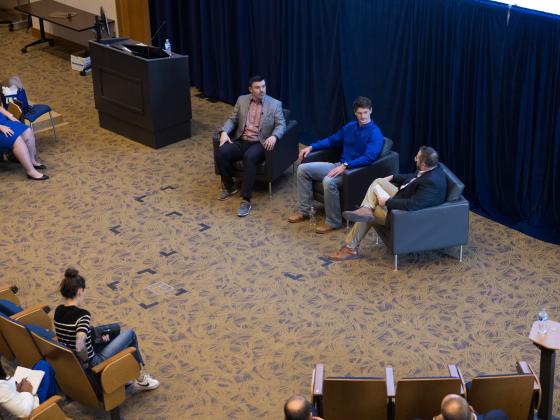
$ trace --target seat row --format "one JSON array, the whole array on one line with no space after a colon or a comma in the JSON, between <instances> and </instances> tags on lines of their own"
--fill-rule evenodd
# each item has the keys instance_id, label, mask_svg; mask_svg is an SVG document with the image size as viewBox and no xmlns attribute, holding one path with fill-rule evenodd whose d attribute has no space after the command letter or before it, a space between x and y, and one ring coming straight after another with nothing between
<instances>
[{"instance_id":1,"label":"seat row","mask_svg":"<svg viewBox=\"0 0 560 420\"><path fill-rule=\"evenodd\" d=\"M90 407L110 412L111 420L120 418L119 406L126 400L125 385L139 376L140 367L133 355L134 348L130 347L91 369L84 371L82 364L71 350L56 341L51 319L48 315L50 308L44 305L37 305L23 310L20 300L16 294L18 290L15 285L0 287L0 354L7 360L15 360L19 365L29 368L43 358L54 368L56 381L63 394L69 398ZM44 417L29 417L60 420L65 418L59 407L51 402L52 411Z\"/></svg>"},{"instance_id":2,"label":"seat row","mask_svg":"<svg viewBox=\"0 0 560 420\"><path fill-rule=\"evenodd\" d=\"M324 364L317 364L313 370L312 381L312 401L320 417L329 420L360 419L389 419L393 420L432 419L440 413L442 399L449 394L456 394L465 397L476 413L484 413L496 409L500 409L507 413L510 420L525 420L534 418L534 413L540 403L540 389L539 380L530 366L522 360L517 365L517 374L475 376L467 385L459 368L455 365L448 365L449 375L443 376L402 378L395 384L392 366L385 367L385 377L338 377L326 376Z\"/></svg>"}]
</instances>

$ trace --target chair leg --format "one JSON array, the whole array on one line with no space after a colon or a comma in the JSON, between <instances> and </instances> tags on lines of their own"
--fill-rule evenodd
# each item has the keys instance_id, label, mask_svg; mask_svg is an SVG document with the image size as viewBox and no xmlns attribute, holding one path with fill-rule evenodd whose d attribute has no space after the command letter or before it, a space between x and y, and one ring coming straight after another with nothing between
<instances>
[{"instance_id":1,"label":"chair leg","mask_svg":"<svg viewBox=\"0 0 560 420\"><path fill-rule=\"evenodd\" d=\"M269 189L269 197L272 198L272 182L270 182L268 183Z\"/></svg>"},{"instance_id":2,"label":"chair leg","mask_svg":"<svg viewBox=\"0 0 560 420\"><path fill-rule=\"evenodd\" d=\"M379 236L376 232L376 245L379 245L380 241Z\"/></svg>"},{"instance_id":3,"label":"chair leg","mask_svg":"<svg viewBox=\"0 0 560 420\"><path fill-rule=\"evenodd\" d=\"M110 411L111 420L120 420L120 407L117 407Z\"/></svg>"},{"instance_id":4,"label":"chair leg","mask_svg":"<svg viewBox=\"0 0 560 420\"><path fill-rule=\"evenodd\" d=\"M396 253L394 256L394 271L398 271L398 256Z\"/></svg>"},{"instance_id":5,"label":"chair leg","mask_svg":"<svg viewBox=\"0 0 560 420\"><path fill-rule=\"evenodd\" d=\"M52 117L52 113L49 111L50 122L51 122L52 127L55 140L56 142L57 138L56 131L54 121Z\"/></svg>"},{"instance_id":6,"label":"chair leg","mask_svg":"<svg viewBox=\"0 0 560 420\"><path fill-rule=\"evenodd\" d=\"M460 246L459 261L462 262L463 258L463 247L462 245Z\"/></svg>"}]
</instances>

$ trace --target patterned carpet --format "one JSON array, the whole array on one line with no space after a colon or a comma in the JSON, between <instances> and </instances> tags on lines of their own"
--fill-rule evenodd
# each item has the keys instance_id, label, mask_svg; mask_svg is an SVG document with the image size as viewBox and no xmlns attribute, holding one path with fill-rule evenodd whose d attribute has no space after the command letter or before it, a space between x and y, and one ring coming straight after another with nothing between
<instances>
[{"instance_id":1,"label":"patterned carpet","mask_svg":"<svg viewBox=\"0 0 560 420\"><path fill-rule=\"evenodd\" d=\"M361 248L364 260L330 264L322 256L342 244L343 229L323 237L315 235L308 224L290 225L284 220L295 205L295 180L289 170L275 185L272 200L261 185L254 198L254 212L245 220L234 215L240 200L217 201L219 181L213 172L211 134L223 121L232 107L225 103L212 103L193 95L193 137L156 151L99 128L92 95L92 79L71 71L68 55L61 50L38 47L23 56L18 50L32 38L28 33L0 28L0 79L19 73L32 100L49 103L69 123L58 130L58 142L49 131L38 134L38 149L52 179L44 183L28 181L19 164L0 163L0 281L17 283L24 304L60 302L57 287L65 267L75 265L88 280L87 303L96 323L120 321L138 332L148 371L163 383L159 390L130 397L121 408L125 419L229 419L280 418L283 401L294 392L308 394L313 364L325 362L328 374L380 375L384 366L391 363L397 376L444 374L448 363L458 363L467 379L479 373L513 372L515 360L526 359L538 370L539 353L526 336L540 306L545 305L552 319L559 318L560 247L541 242L471 213L471 232L463 263L436 251L400 257L400 271L394 273L392 255L370 237ZM63 408L72 418L102 418L103 414L70 401ZM560 390L556 389L555 413L560 413Z\"/></svg>"}]
</instances>

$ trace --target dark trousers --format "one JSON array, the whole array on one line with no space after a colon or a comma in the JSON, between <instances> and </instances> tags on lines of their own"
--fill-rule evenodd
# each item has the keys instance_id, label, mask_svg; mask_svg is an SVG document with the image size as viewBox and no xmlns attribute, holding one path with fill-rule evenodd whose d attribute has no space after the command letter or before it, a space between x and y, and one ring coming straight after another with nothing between
<instances>
[{"instance_id":1,"label":"dark trousers","mask_svg":"<svg viewBox=\"0 0 560 420\"><path fill-rule=\"evenodd\" d=\"M233 163L239 160L243 160L243 173L241 191L241 196L247 199L251 198L257 170L257 165L265 158L265 149L259 141L253 142L237 139L231 143L227 142L218 148L215 159L223 184L226 189L231 190L234 186L234 182L233 178L234 168Z\"/></svg>"}]
</instances>

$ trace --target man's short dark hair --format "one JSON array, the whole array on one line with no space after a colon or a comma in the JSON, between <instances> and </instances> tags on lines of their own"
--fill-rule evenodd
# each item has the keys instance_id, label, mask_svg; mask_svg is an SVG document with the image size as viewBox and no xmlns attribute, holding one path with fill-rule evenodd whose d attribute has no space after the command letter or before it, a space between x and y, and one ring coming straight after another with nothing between
<instances>
[{"instance_id":1,"label":"man's short dark hair","mask_svg":"<svg viewBox=\"0 0 560 420\"><path fill-rule=\"evenodd\" d=\"M441 409L442 411L441 415L444 420L470 420L472 416L470 408L466 400L458 395L449 395L444 398Z\"/></svg>"},{"instance_id":2,"label":"man's short dark hair","mask_svg":"<svg viewBox=\"0 0 560 420\"><path fill-rule=\"evenodd\" d=\"M311 413L311 403L304 398L303 396L299 395L294 395L287 400L284 407L285 420L309 420Z\"/></svg>"},{"instance_id":3,"label":"man's short dark hair","mask_svg":"<svg viewBox=\"0 0 560 420\"><path fill-rule=\"evenodd\" d=\"M252 87L252 84L256 82L260 82L265 80L264 77L263 77L259 75L254 75L256 76L252 76L249 80L248 86L251 87Z\"/></svg>"},{"instance_id":4,"label":"man's short dark hair","mask_svg":"<svg viewBox=\"0 0 560 420\"><path fill-rule=\"evenodd\" d=\"M355 113L358 108L363 108L372 109L372 103L370 99L361 95L354 100L353 105L353 110Z\"/></svg>"},{"instance_id":5,"label":"man's short dark hair","mask_svg":"<svg viewBox=\"0 0 560 420\"><path fill-rule=\"evenodd\" d=\"M425 165L429 167L433 167L437 165L439 161L439 156L436 150L431 147L427 146L421 146L420 149L420 159Z\"/></svg>"}]
</instances>

